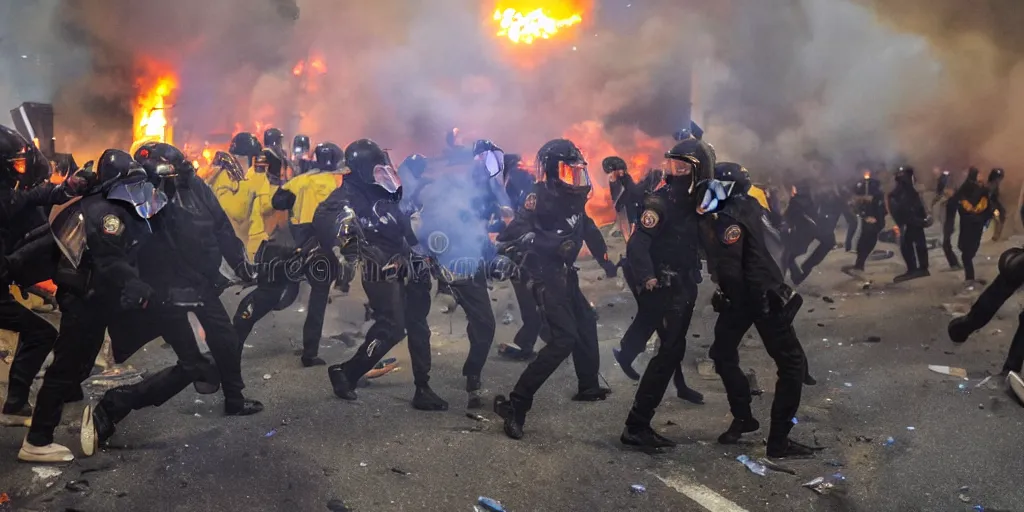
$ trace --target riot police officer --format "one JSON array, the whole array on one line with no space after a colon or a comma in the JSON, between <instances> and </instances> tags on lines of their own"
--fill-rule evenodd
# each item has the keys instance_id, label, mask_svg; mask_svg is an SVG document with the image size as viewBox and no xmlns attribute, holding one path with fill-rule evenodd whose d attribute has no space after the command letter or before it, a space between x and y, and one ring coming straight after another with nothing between
<instances>
[{"instance_id":1,"label":"riot police officer","mask_svg":"<svg viewBox=\"0 0 1024 512\"><path fill-rule=\"evenodd\" d=\"M673 374L677 375L678 395L692 402L703 403L703 396L687 387L682 379L681 364L685 354L687 333L694 309L701 269L699 246L698 219L693 198L693 178L716 166L700 140L688 139L677 144L665 155L670 165L665 177L666 185L645 198L636 233L627 244L628 268L637 302L637 314L621 343L623 351L615 355L622 368L631 370L632 359L644 348L652 330L657 330L661 343L658 353L650 362L642 377L621 438L624 444L656 448L675 445L672 441L662 437L652 429L650 423ZM742 179L742 168L735 164L722 164L721 178L735 181ZM641 334L631 339L631 332Z\"/></svg>"},{"instance_id":2,"label":"riot police officer","mask_svg":"<svg viewBox=\"0 0 1024 512\"><path fill-rule=\"evenodd\" d=\"M896 186L890 194L888 203L891 216L900 231L900 248L908 270L903 274L896 276L894 282L901 282L912 279L929 276L928 250L924 230L931 221L919 194L915 187L916 181L913 167L903 166L896 171Z\"/></svg>"},{"instance_id":3,"label":"riot police officer","mask_svg":"<svg viewBox=\"0 0 1024 512\"><path fill-rule=\"evenodd\" d=\"M400 209L401 183L386 152L370 139L361 139L350 144L345 151L345 158L351 172L344 186L335 190L317 209L312 222L321 248L336 256L354 250L359 252L344 257L359 257L363 262L362 283L375 321L366 334L365 340L353 357L344 363L329 366L328 373L335 395L346 400L355 400L357 396L354 390L359 379L407 335L416 389L413 401L414 408L425 410L447 410L448 404L429 387L430 353L430 329L426 319L430 304L429 279L425 287L418 280L421 269L410 269L412 249L420 245L407 219ZM342 233L359 233L353 236L338 236Z\"/></svg>"},{"instance_id":4,"label":"riot police officer","mask_svg":"<svg viewBox=\"0 0 1024 512\"><path fill-rule=\"evenodd\" d=\"M944 255L951 270L956 270L962 268L958 258L952 247L952 241L956 226L956 220L958 209L957 201L952 199L957 192L950 187L950 172L944 169L939 175L937 182L936 194L933 200L932 206L940 202L944 201L943 209L942 240L942 248Z\"/></svg>"},{"instance_id":5,"label":"riot police officer","mask_svg":"<svg viewBox=\"0 0 1024 512\"><path fill-rule=\"evenodd\" d=\"M13 282L25 287L51 278L55 266L50 249L52 240L47 230L44 234L42 255L37 244L26 244L27 239L38 227L47 225L38 208L66 202L69 198L69 192L77 192L85 185L76 177L69 177L63 186L55 186L46 181L50 174L50 164L38 149L18 133L5 126L0 126L0 222L0 320L0 328L18 334L18 343L10 369L8 391L2 412L7 421L20 422L32 415L32 409L28 402L30 387L35 376L41 368L57 337L57 331L46 321L34 314L11 296L9 285ZM81 397L81 388L76 388L73 393Z\"/></svg>"},{"instance_id":6,"label":"riot police officer","mask_svg":"<svg viewBox=\"0 0 1024 512\"><path fill-rule=\"evenodd\" d=\"M784 215L784 221L787 228L785 235L786 251L784 272L788 270L794 284L799 285L808 277L811 270L824 259L835 244L834 233L828 233L818 217L818 209L813 200L810 181L800 181L792 186L792 196ZM799 266L796 262L796 258L804 254L814 240L819 242L813 253Z\"/></svg>"},{"instance_id":7,"label":"riot police officer","mask_svg":"<svg viewBox=\"0 0 1024 512\"><path fill-rule=\"evenodd\" d=\"M863 179L857 182L854 188L854 194L850 202L852 207L856 210L861 226L856 248L856 259L854 265L842 267L844 272L863 271L868 258L876 246L878 237L885 225L886 210L885 203L880 181L873 178L867 172Z\"/></svg>"},{"instance_id":8,"label":"riot police officer","mask_svg":"<svg viewBox=\"0 0 1024 512\"><path fill-rule=\"evenodd\" d=\"M962 263L967 281L973 281L975 277L975 271L973 261L980 247L984 230L992 214L992 204L989 199L989 189L980 183L978 179L979 170L975 168L971 168L965 181L950 200L957 206L957 214L960 220L960 229L958 239L958 247L961 252Z\"/></svg>"},{"instance_id":9,"label":"riot police officer","mask_svg":"<svg viewBox=\"0 0 1024 512\"><path fill-rule=\"evenodd\" d=\"M628 172L626 162L619 156L609 156L602 161L602 168L608 176L610 192L613 204L617 213L620 231L627 241L634 227L638 221L644 198L644 191L638 187Z\"/></svg>"},{"instance_id":10,"label":"riot police officer","mask_svg":"<svg viewBox=\"0 0 1024 512\"><path fill-rule=\"evenodd\" d=\"M756 327L767 351L778 367L778 377L771 414L771 426L767 443L767 455L772 458L812 456L811 449L789 439L806 374L806 357L791 323L803 299L784 283L781 265L783 248L781 238L768 220L766 212L749 194L731 195L716 181L706 181L697 188L698 212L701 216L701 235L711 275L720 287L711 303L719 314L715 327L715 339L709 353L725 386L733 421L728 430L717 439L721 444L736 444L743 434L753 432L761 428L750 409L751 395L749 383L739 365L739 345L752 324Z\"/></svg>"},{"instance_id":11,"label":"riot police officer","mask_svg":"<svg viewBox=\"0 0 1024 512\"><path fill-rule=\"evenodd\" d=\"M585 206L591 187L586 160L573 142L565 139L555 139L542 146L537 155L538 180L513 221L498 237L499 242L519 242L513 245L516 252L529 254L524 263L529 273L531 290L551 331L551 340L525 369L508 399L500 395L495 398L494 409L503 418L505 434L514 439L522 438L526 415L532 406L534 395L564 360L572 354L578 381L578 392L573 398L578 401L604 400L611 391L598 383L599 355L595 312L580 289L578 273L574 265L584 239L585 229Z\"/></svg>"},{"instance_id":12,"label":"riot police officer","mask_svg":"<svg viewBox=\"0 0 1024 512\"><path fill-rule=\"evenodd\" d=\"M96 182L77 204L53 216L51 227L63 255L54 279L58 287L57 298L61 311L60 330L54 348L54 359L46 373L38 395L30 429L18 457L22 461L45 462L71 461L73 457L69 449L53 442L54 432L60 421L65 399L84 379L82 364L94 361L101 347L107 327L118 318L131 316L119 314L123 310L137 310L148 304L153 295L153 289L139 277L139 251L152 239L153 231L148 221L167 204L163 192L155 192L144 170L127 153L117 150L106 150L95 166Z\"/></svg>"}]
</instances>

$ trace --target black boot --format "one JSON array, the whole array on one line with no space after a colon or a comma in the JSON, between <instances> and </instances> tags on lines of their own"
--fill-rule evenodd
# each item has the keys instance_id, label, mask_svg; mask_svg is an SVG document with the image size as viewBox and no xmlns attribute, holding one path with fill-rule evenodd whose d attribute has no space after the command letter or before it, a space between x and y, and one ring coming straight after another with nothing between
<instances>
[{"instance_id":1,"label":"black boot","mask_svg":"<svg viewBox=\"0 0 1024 512\"><path fill-rule=\"evenodd\" d=\"M431 411L444 411L448 410L448 403L435 394L429 385L416 386L413 402L413 407L418 410Z\"/></svg>"},{"instance_id":2,"label":"black boot","mask_svg":"<svg viewBox=\"0 0 1024 512\"><path fill-rule=\"evenodd\" d=\"M483 407L482 394L481 389L482 385L480 376L466 376L466 390L468 394L467 409L479 409Z\"/></svg>"},{"instance_id":3,"label":"black boot","mask_svg":"<svg viewBox=\"0 0 1024 512\"><path fill-rule=\"evenodd\" d=\"M948 325L948 334L951 340L956 343L964 343L975 330L973 324L972 326L968 315L952 319Z\"/></svg>"},{"instance_id":4,"label":"black boot","mask_svg":"<svg viewBox=\"0 0 1024 512\"><path fill-rule=\"evenodd\" d=\"M577 401L592 402L605 400L609 394L612 394L610 389L598 386L583 390L579 390L577 394L572 397L572 401Z\"/></svg>"},{"instance_id":5,"label":"black boot","mask_svg":"<svg viewBox=\"0 0 1024 512\"><path fill-rule=\"evenodd\" d=\"M513 402L507 399L502 395L497 395L494 400L493 408L495 413L504 420L503 427L505 433L509 438L517 440L521 439L524 435L524 429L526 413L525 408L514 406Z\"/></svg>"},{"instance_id":6,"label":"black boot","mask_svg":"<svg viewBox=\"0 0 1024 512\"><path fill-rule=\"evenodd\" d=\"M346 400L357 400L357 396L353 389L351 384L348 379L341 364L329 366L328 371L329 378L335 395L340 398Z\"/></svg>"},{"instance_id":7,"label":"black boot","mask_svg":"<svg viewBox=\"0 0 1024 512\"><path fill-rule=\"evenodd\" d=\"M307 368L317 366L322 366L326 365L326 361L318 357L301 357L302 366Z\"/></svg>"},{"instance_id":8,"label":"black boot","mask_svg":"<svg viewBox=\"0 0 1024 512\"><path fill-rule=\"evenodd\" d=\"M813 386L817 384L817 382L815 378L808 373L806 373L804 379L804 385L811 386Z\"/></svg>"},{"instance_id":9,"label":"black boot","mask_svg":"<svg viewBox=\"0 0 1024 512\"><path fill-rule=\"evenodd\" d=\"M755 419L751 418L747 419L734 419L728 430L719 436L718 443L726 445L737 444L743 434L755 432L760 428L759 422Z\"/></svg>"},{"instance_id":10,"label":"black boot","mask_svg":"<svg viewBox=\"0 0 1024 512\"><path fill-rule=\"evenodd\" d=\"M767 448L766 453L769 458L778 458L801 459L813 458L815 449L786 438L778 442L774 442L770 440Z\"/></svg>"},{"instance_id":11,"label":"black boot","mask_svg":"<svg viewBox=\"0 0 1024 512\"><path fill-rule=\"evenodd\" d=\"M200 394L216 394L220 389L220 374L218 368L212 363L206 362L198 365L199 372L199 376L193 383L195 391Z\"/></svg>"},{"instance_id":12,"label":"black boot","mask_svg":"<svg viewBox=\"0 0 1024 512\"><path fill-rule=\"evenodd\" d=\"M626 426L620 437L620 442L625 445L653 449L657 449L671 447L675 447L678 443L661 435L648 426L644 427L630 427Z\"/></svg>"},{"instance_id":13,"label":"black boot","mask_svg":"<svg viewBox=\"0 0 1024 512\"><path fill-rule=\"evenodd\" d=\"M622 370L628 378L635 381L639 381L641 377L639 373L634 370L632 366L633 358L629 358L628 356L624 355L620 348L612 348L613 357L619 365Z\"/></svg>"},{"instance_id":14,"label":"black boot","mask_svg":"<svg viewBox=\"0 0 1024 512\"><path fill-rule=\"evenodd\" d=\"M262 403L256 400L237 398L233 399L225 399L225 416L244 416L253 415L263 411L264 407Z\"/></svg>"}]
</instances>

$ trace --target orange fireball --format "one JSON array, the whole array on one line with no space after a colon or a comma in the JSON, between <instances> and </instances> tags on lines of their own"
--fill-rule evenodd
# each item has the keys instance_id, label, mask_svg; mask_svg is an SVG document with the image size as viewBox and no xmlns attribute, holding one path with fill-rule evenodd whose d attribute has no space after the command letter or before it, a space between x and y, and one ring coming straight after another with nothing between
<instances>
[{"instance_id":1,"label":"orange fireball","mask_svg":"<svg viewBox=\"0 0 1024 512\"><path fill-rule=\"evenodd\" d=\"M135 123L133 135L136 142L153 140L162 142L173 143L172 136L172 128L169 124L167 111L170 106L167 102L169 97L177 88L176 78L170 74L163 74L154 79L139 79L137 83L140 93L136 100L134 112Z\"/></svg>"},{"instance_id":2,"label":"orange fireball","mask_svg":"<svg viewBox=\"0 0 1024 512\"><path fill-rule=\"evenodd\" d=\"M499 28L496 35L500 37L506 37L514 43L532 44L539 39L549 39L562 29L579 24L583 20L581 10L569 2L556 2L549 1L530 4L525 2L517 2L517 6L499 6L494 10L493 19L498 24ZM539 3L547 5L536 5Z\"/></svg>"}]
</instances>

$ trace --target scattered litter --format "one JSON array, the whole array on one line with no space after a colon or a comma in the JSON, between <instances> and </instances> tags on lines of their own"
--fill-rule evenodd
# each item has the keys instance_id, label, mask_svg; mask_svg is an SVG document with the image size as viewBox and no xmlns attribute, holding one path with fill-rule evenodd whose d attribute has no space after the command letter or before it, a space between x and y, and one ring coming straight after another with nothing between
<instances>
[{"instance_id":1,"label":"scattered litter","mask_svg":"<svg viewBox=\"0 0 1024 512\"><path fill-rule=\"evenodd\" d=\"M793 417L791 420L794 425L800 424L799 423L799 419L798 421L797 417Z\"/></svg>"},{"instance_id":2,"label":"scattered litter","mask_svg":"<svg viewBox=\"0 0 1024 512\"><path fill-rule=\"evenodd\" d=\"M480 496L478 499L475 509L484 512L506 512L505 509L500 502L491 498Z\"/></svg>"},{"instance_id":3,"label":"scattered litter","mask_svg":"<svg viewBox=\"0 0 1024 512\"><path fill-rule=\"evenodd\" d=\"M368 463L364 462L360 462L359 465L361 467L367 467L368 465Z\"/></svg>"},{"instance_id":4,"label":"scattered litter","mask_svg":"<svg viewBox=\"0 0 1024 512\"><path fill-rule=\"evenodd\" d=\"M895 439L892 437L888 437L884 443L882 444L885 446L890 447L888 446L893 446L895 443Z\"/></svg>"},{"instance_id":5,"label":"scattered litter","mask_svg":"<svg viewBox=\"0 0 1024 512\"><path fill-rule=\"evenodd\" d=\"M740 462L745 466L752 472L760 476L766 476L767 468L763 465L751 459L746 455L740 455L735 459Z\"/></svg>"},{"instance_id":6,"label":"scattered litter","mask_svg":"<svg viewBox=\"0 0 1024 512\"><path fill-rule=\"evenodd\" d=\"M825 462L828 465L832 467L843 467L844 465L845 464L838 460L830 460Z\"/></svg>"},{"instance_id":7,"label":"scattered litter","mask_svg":"<svg viewBox=\"0 0 1024 512\"><path fill-rule=\"evenodd\" d=\"M967 385L963 383L959 383L958 386L958 390L962 392L966 392L968 389Z\"/></svg>"},{"instance_id":8,"label":"scattered litter","mask_svg":"<svg viewBox=\"0 0 1024 512\"><path fill-rule=\"evenodd\" d=\"M828 477L818 477L801 485L820 495L828 494L836 485L838 483L845 481L846 478L840 473L836 473Z\"/></svg>"},{"instance_id":9,"label":"scattered litter","mask_svg":"<svg viewBox=\"0 0 1024 512\"><path fill-rule=\"evenodd\" d=\"M397 474L405 476L405 475L409 475L410 473L399 468L395 467L390 467L390 471Z\"/></svg>"},{"instance_id":10,"label":"scattered litter","mask_svg":"<svg viewBox=\"0 0 1024 512\"><path fill-rule=\"evenodd\" d=\"M34 480L45 480L57 477L61 475L62 471L56 468L43 466L38 466L32 468L34 475Z\"/></svg>"},{"instance_id":11,"label":"scattered litter","mask_svg":"<svg viewBox=\"0 0 1024 512\"><path fill-rule=\"evenodd\" d=\"M327 502L326 506L329 511L334 512L352 512L341 500L336 499L332 499Z\"/></svg>"},{"instance_id":12,"label":"scattered litter","mask_svg":"<svg viewBox=\"0 0 1024 512\"><path fill-rule=\"evenodd\" d=\"M916 430L915 427L911 426L909 426L905 428L909 431L914 431Z\"/></svg>"},{"instance_id":13,"label":"scattered litter","mask_svg":"<svg viewBox=\"0 0 1024 512\"><path fill-rule=\"evenodd\" d=\"M822 338L822 341L827 343L828 342L828 338Z\"/></svg>"},{"instance_id":14,"label":"scattered litter","mask_svg":"<svg viewBox=\"0 0 1024 512\"><path fill-rule=\"evenodd\" d=\"M479 422L489 422L491 421L479 413L466 412L465 414L467 418L469 418L475 420Z\"/></svg>"},{"instance_id":15,"label":"scattered litter","mask_svg":"<svg viewBox=\"0 0 1024 512\"><path fill-rule=\"evenodd\" d=\"M250 344L244 344L244 348L254 348L254 345Z\"/></svg>"},{"instance_id":16,"label":"scattered litter","mask_svg":"<svg viewBox=\"0 0 1024 512\"><path fill-rule=\"evenodd\" d=\"M201 405L205 403L203 400L199 399L195 399L194 402L194 404Z\"/></svg>"},{"instance_id":17,"label":"scattered litter","mask_svg":"<svg viewBox=\"0 0 1024 512\"><path fill-rule=\"evenodd\" d=\"M866 342L873 343L878 343L882 341L881 337L872 335L873 336L869 336L866 338Z\"/></svg>"},{"instance_id":18,"label":"scattered litter","mask_svg":"<svg viewBox=\"0 0 1024 512\"><path fill-rule=\"evenodd\" d=\"M787 467L774 462L766 458L759 458L758 462L769 469L774 471L786 473L792 475L796 475L795 471Z\"/></svg>"},{"instance_id":19,"label":"scattered litter","mask_svg":"<svg viewBox=\"0 0 1024 512\"><path fill-rule=\"evenodd\" d=\"M992 379L992 378L991 374L974 386L976 387L974 388L979 388L987 383Z\"/></svg>"},{"instance_id":20,"label":"scattered litter","mask_svg":"<svg viewBox=\"0 0 1024 512\"><path fill-rule=\"evenodd\" d=\"M817 326L820 327L825 327L825 325L826 324L818 322L820 323L817 323Z\"/></svg>"},{"instance_id":21,"label":"scattered litter","mask_svg":"<svg viewBox=\"0 0 1024 512\"><path fill-rule=\"evenodd\" d=\"M984 404L980 403L979 403L978 407L981 411L982 410L985 408Z\"/></svg>"},{"instance_id":22,"label":"scattered litter","mask_svg":"<svg viewBox=\"0 0 1024 512\"><path fill-rule=\"evenodd\" d=\"M849 388L853 387L853 384L849 382L844 382L843 386Z\"/></svg>"},{"instance_id":23,"label":"scattered litter","mask_svg":"<svg viewBox=\"0 0 1024 512\"><path fill-rule=\"evenodd\" d=\"M961 502L966 503L970 503L971 499L971 498L962 493L958 494L958 498Z\"/></svg>"},{"instance_id":24,"label":"scattered litter","mask_svg":"<svg viewBox=\"0 0 1024 512\"><path fill-rule=\"evenodd\" d=\"M265 434L264 433L264 437L267 438L274 437L272 436L276 435L277 431L276 429L272 429Z\"/></svg>"},{"instance_id":25,"label":"scattered litter","mask_svg":"<svg viewBox=\"0 0 1024 512\"><path fill-rule=\"evenodd\" d=\"M855 439L858 442L870 443L874 441L872 437L860 436L856 436Z\"/></svg>"},{"instance_id":26,"label":"scattered litter","mask_svg":"<svg viewBox=\"0 0 1024 512\"><path fill-rule=\"evenodd\" d=\"M1002 333L1002 330L997 328L990 333L993 335L997 335Z\"/></svg>"},{"instance_id":27,"label":"scattered litter","mask_svg":"<svg viewBox=\"0 0 1024 512\"><path fill-rule=\"evenodd\" d=\"M263 375L263 380L270 380L272 377L272 375L268 373Z\"/></svg>"},{"instance_id":28,"label":"scattered litter","mask_svg":"<svg viewBox=\"0 0 1024 512\"><path fill-rule=\"evenodd\" d=\"M670 420L667 420L666 422L666 426L673 426L677 425L676 423Z\"/></svg>"},{"instance_id":29,"label":"scattered litter","mask_svg":"<svg viewBox=\"0 0 1024 512\"><path fill-rule=\"evenodd\" d=\"M514 319L513 315L509 312L506 311L504 315L503 316L501 321L503 325L508 325L512 323Z\"/></svg>"},{"instance_id":30,"label":"scattered litter","mask_svg":"<svg viewBox=\"0 0 1024 512\"><path fill-rule=\"evenodd\" d=\"M80 492L84 493L90 491L90 486L88 480L74 480L66 483L65 489L72 492Z\"/></svg>"},{"instance_id":31,"label":"scattered litter","mask_svg":"<svg viewBox=\"0 0 1024 512\"><path fill-rule=\"evenodd\" d=\"M969 492L969 486L965 486L967 485L960 487L959 491L962 493Z\"/></svg>"},{"instance_id":32,"label":"scattered litter","mask_svg":"<svg viewBox=\"0 0 1024 512\"><path fill-rule=\"evenodd\" d=\"M825 302L831 304L835 302L834 299L828 296L823 296L822 299Z\"/></svg>"},{"instance_id":33,"label":"scattered litter","mask_svg":"<svg viewBox=\"0 0 1024 512\"><path fill-rule=\"evenodd\" d=\"M196 414L195 412L193 416L197 418L201 418L202 416L201 414L197 412Z\"/></svg>"},{"instance_id":34,"label":"scattered litter","mask_svg":"<svg viewBox=\"0 0 1024 512\"><path fill-rule=\"evenodd\" d=\"M646 492L646 487L641 484L635 484L631 485L630 489L633 494L642 494Z\"/></svg>"},{"instance_id":35,"label":"scattered litter","mask_svg":"<svg viewBox=\"0 0 1024 512\"><path fill-rule=\"evenodd\" d=\"M939 365L928 365L928 369L932 371L940 374L953 376L962 378L967 379L967 373L965 369L961 368Z\"/></svg>"}]
</instances>

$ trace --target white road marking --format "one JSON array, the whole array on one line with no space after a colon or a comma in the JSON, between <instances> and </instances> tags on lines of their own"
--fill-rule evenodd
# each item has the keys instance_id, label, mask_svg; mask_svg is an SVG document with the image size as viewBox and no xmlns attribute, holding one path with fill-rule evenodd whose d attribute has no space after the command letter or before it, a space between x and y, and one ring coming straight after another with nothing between
<instances>
[{"instance_id":1,"label":"white road marking","mask_svg":"<svg viewBox=\"0 0 1024 512\"><path fill-rule=\"evenodd\" d=\"M748 512L747 510L703 485L692 481L682 476L677 476L663 477L659 475L653 475L665 484L692 500L711 512Z\"/></svg>"}]
</instances>

